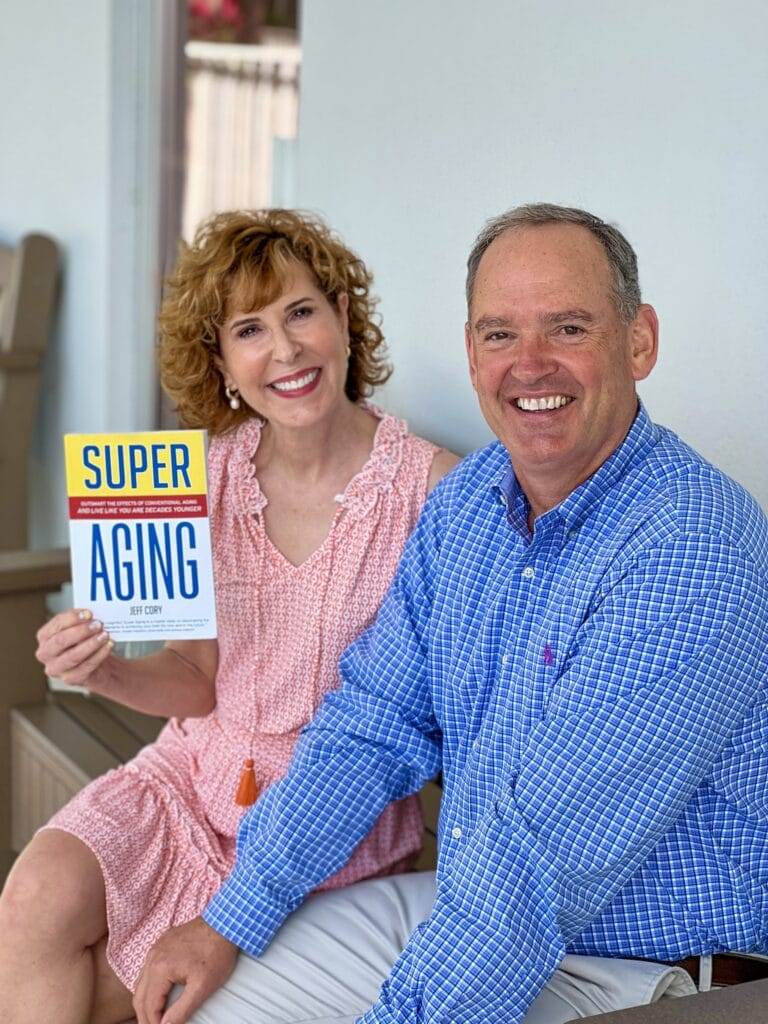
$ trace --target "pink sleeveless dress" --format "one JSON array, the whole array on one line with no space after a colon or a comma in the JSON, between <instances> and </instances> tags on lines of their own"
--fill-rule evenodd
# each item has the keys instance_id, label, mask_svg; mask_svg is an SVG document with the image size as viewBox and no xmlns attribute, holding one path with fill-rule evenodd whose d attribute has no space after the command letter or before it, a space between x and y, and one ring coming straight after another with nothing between
<instances>
[{"instance_id":1,"label":"pink sleeveless dress","mask_svg":"<svg viewBox=\"0 0 768 1024\"><path fill-rule=\"evenodd\" d=\"M47 823L75 835L91 849L99 861L105 880L109 936L106 956L119 979L133 991L148 950L165 930L197 916L226 878L234 861L236 831L243 812L233 801L244 758L252 757L261 789L285 773L300 729L312 718L325 694L339 685L337 665L340 654L374 618L424 500L435 446L408 433L404 423L369 406L380 419L370 459L337 498L338 508L328 538L305 562L295 567L269 542L261 514L267 503L251 464L260 440L260 421L249 420L232 433L212 439L209 455L209 483L219 637L216 709L205 719L170 720L157 739L130 762L91 783ZM340 887L364 878L407 870L421 846L422 821L416 796L390 805L345 866L323 888Z\"/></svg>"}]
</instances>

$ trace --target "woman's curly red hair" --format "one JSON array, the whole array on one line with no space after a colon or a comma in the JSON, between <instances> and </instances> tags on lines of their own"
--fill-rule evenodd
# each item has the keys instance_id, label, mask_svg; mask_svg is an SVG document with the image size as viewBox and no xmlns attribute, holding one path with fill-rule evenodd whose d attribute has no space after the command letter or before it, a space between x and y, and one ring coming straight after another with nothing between
<instances>
[{"instance_id":1,"label":"woman's curly red hair","mask_svg":"<svg viewBox=\"0 0 768 1024\"><path fill-rule=\"evenodd\" d=\"M179 259L168 280L159 318L159 359L163 388L175 403L183 425L220 433L257 414L242 402L240 410L231 410L224 393L222 378L215 361L219 353L218 330L224 322L228 302L234 294L242 311L262 309L281 295L297 262L309 268L326 299L336 308L340 294L347 293L350 354L345 391L349 399L356 402L388 379L392 371L386 360L386 350L375 307L377 301L369 292L373 277L362 262L316 215L285 209L217 213L200 225L190 246L182 242Z\"/></svg>"}]
</instances>

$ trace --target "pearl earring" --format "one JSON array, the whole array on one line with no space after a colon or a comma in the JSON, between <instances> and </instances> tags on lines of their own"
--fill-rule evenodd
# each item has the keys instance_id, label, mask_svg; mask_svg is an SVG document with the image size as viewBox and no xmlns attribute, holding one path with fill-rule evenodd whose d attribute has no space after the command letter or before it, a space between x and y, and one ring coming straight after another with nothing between
<instances>
[{"instance_id":1,"label":"pearl earring","mask_svg":"<svg viewBox=\"0 0 768 1024\"><path fill-rule=\"evenodd\" d=\"M227 386L225 388L225 394L228 400L230 408L235 411L240 408L241 404L238 389Z\"/></svg>"},{"instance_id":2,"label":"pearl earring","mask_svg":"<svg viewBox=\"0 0 768 1024\"><path fill-rule=\"evenodd\" d=\"M351 356L351 348L349 344L345 345L345 350L347 358L348 360Z\"/></svg>"}]
</instances>

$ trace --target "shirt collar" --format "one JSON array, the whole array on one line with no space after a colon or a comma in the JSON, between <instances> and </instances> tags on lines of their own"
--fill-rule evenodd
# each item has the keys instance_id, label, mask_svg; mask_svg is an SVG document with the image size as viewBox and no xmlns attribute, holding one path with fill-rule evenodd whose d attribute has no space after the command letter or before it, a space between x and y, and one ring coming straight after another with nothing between
<instances>
[{"instance_id":1,"label":"shirt collar","mask_svg":"<svg viewBox=\"0 0 768 1024\"><path fill-rule=\"evenodd\" d=\"M537 522L543 525L551 517L561 519L566 529L574 529L585 519L590 510L629 470L658 440L658 431L640 401L635 419L623 442L591 477L574 490L557 506L541 516ZM511 462L507 462L504 471L493 481L491 486L499 502L506 508L508 521L512 527L525 535L530 536L528 525L529 504L518 482Z\"/></svg>"},{"instance_id":2,"label":"shirt collar","mask_svg":"<svg viewBox=\"0 0 768 1024\"><path fill-rule=\"evenodd\" d=\"M505 469L492 484L492 488L499 502L505 509L508 522L515 530L526 537L530 536L528 525L529 503L518 482L511 464L508 460Z\"/></svg>"}]
</instances>

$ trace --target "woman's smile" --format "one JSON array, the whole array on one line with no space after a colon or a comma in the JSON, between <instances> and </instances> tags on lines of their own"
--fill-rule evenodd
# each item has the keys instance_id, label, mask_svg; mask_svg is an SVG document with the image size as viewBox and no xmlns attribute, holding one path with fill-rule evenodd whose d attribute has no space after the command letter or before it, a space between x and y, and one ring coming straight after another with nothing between
<instances>
[{"instance_id":1,"label":"woman's smile","mask_svg":"<svg viewBox=\"0 0 768 1024\"><path fill-rule=\"evenodd\" d=\"M317 388L322 371L320 367L313 367L306 370L301 370L273 381L266 386L286 398L297 398L308 394Z\"/></svg>"}]
</instances>

